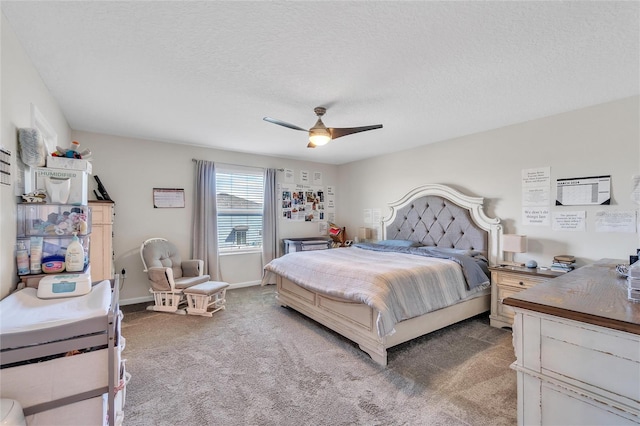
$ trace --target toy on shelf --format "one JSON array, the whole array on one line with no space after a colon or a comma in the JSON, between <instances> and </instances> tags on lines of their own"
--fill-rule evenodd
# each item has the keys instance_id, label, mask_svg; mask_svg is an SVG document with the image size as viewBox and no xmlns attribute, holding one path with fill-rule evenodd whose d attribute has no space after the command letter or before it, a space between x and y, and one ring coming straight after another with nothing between
<instances>
[{"instance_id":1,"label":"toy on shelf","mask_svg":"<svg viewBox=\"0 0 640 426\"><path fill-rule=\"evenodd\" d=\"M45 203L46 195L47 194L43 191L41 190L37 190L27 194L23 194L21 197L25 203Z\"/></svg>"},{"instance_id":2,"label":"toy on shelf","mask_svg":"<svg viewBox=\"0 0 640 426\"><path fill-rule=\"evenodd\" d=\"M82 151L79 151L80 143L76 141L72 141L70 148L66 149L59 147L61 146L56 146L56 151L51 154L52 156L57 157L62 157L78 159L85 159L85 160L90 158L92 154L90 150L86 149Z\"/></svg>"}]
</instances>

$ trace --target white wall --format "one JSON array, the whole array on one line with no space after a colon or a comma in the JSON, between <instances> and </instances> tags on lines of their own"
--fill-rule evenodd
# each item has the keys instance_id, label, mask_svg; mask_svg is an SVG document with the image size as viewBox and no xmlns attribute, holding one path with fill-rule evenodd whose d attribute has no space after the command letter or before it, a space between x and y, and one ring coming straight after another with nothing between
<instances>
[{"instance_id":1,"label":"white wall","mask_svg":"<svg viewBox=\"0 0 640 426\"><path fill-rule=\"evenodd\" d=\"M363 209L380 208L384 216L388 214L387 203L397 200L410 189L425 183L449 184L470 195L486 197L486 213L502 218L506 232L528 234L530 251L520 260L532 258L543 264L549 264L554 254L569 253L579 257L579 265L601 258L628 258L640 245L638 234L598 233L594 231L594 215L596 211L638 211L638 206L630 200L631 176L640 173L639 97L635 97L426 146L407 151L339 166L324 165L298 161L75 131L71 131L57 103L41 80L3 15L1 25L0 87L2 95L0 144L14 153L14 164L17 160L17 128L31 126L30 104L35 104L57 132L60 145L67 145L73 138L94 152L94 173L100 177L115 202L114 247L117 271L126 268L128 277L122 291L122 299L132 301L148 298L147 286L138 252L140 243L149 237L162 235L175 241L185 253L189 253L193 176L192 158L259 167L287 168L323 172L324 184L337 187L337 222L346 227L350 238L355 237L357 228L363 225ZM587 211L587 232L552 232L550 227L524 226L521 219L521 169L551 166L552 185L560 178L610 174L612 178L612 205L601 207L550 207L551 211L582 210ZM16 198L13 187L0 186L0 298L5 296L14 288L17 281L14 252L16 231ZM256 282L260 277L260 258L251 254L245 258L226 256L221 259L224 279L239 285ZM185 209L152 209L152 187L185 187L187 202ZM317 235L316 223L282 223L280 238Z\"/></svg>"},{"instance_id":2,"label":"white wall","mask_svg":"<svg viewBox=\"0 0 640 426\"><path fill-rule=\"evenodd\" d=\"M363 209L374 208L381 209L383 217L390 213L388 203L397 200L410 189L428 183L437 183L451 185L469 195L485 197L486 213L492 217L501 217L506 233L516 233L528 235L528 253L516 255L516 259L523 261L533 259L542 265L549 265L556 254L571 254L577 257L579 265L603 258L626 259L640 247L639 234L594 232L594 220L596 211L638 211L638 205L631 200L632 176L640 173L640 124L639 97L625 99L426 146L381 157L350 163L339 168L341 190L337 198L343 214L340 218L347 227L353 229L364 226ZM556 179L605 175L611 175L612 204L608 206L550 206L551 212L583 210L587 216L587 232L552 231L550 226L524 225L521 216L521 171L526 168L551 167L551 197L554 204Z\"/></svg>"},{"instance_id":3,"label":"white wall","mask_svg":"<svg viewBox=\"0 0 640 426\"><path fill-rule=\"evenodd\" d=\"M139 254L139 247L144 240L153 237L164 237L176 243L185 258L191 254L191 227L195 165L191 159L201 159L215 162L267 168L287 168L323 172L323 185L337 185L337 166L296 161L287 159L224 151L200 147L173 144L84 132L74 131L71 136L81 144L81 148L89 148L93 154L93 174L98 176L115 203L114 246L116 272L126 268L127 276L121 295L122 303L133 303L149 299L148 285ZM259 283L262 271L262 263L260 254L225 255L220 258L222 279L230 283L233 287ZM154 209L152 203L152 188L184 188L186 201L185 209L170 208ZM318 223L281 222L280 238L318 236ZM93 190L96 186L93 177L90 182ZM281 172L278 176L279 183L284 178ZM92 192L89 199L96 199Z\"/></svg>"},{"instance_id":4,"label":"white wall","mask_svg":"<svg viewBox=\"0 0 640 426\"><path fill-rule=\"evenodd\" d=\"M13 172L17 171L18 154L17 129L23 127L31 127L31 103L35 105L58 135L58 140L65 144L69 143L71 130L58 104L46 87L16 38L12 29L2 14L0 26L1 36L0 90L1 94L1 119L0 142L2 146L12 152L12 162ZM16 232L16 205L15 186L0 185L0 298L4 297L14 289L18 281L15 258Z\"/></svg>"}]
</instances>

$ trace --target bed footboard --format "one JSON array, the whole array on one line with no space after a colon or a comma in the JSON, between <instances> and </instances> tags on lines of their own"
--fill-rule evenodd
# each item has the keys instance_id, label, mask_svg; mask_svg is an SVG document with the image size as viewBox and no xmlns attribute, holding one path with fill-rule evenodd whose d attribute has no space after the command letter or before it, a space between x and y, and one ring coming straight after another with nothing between
<instances>
[{"instance_id":1,"label":"bed footboard","mask_svg":"<svg viewBox=\"0 0 640 426\"><path fill-rule=\"evenodd\" d=\"M383 340L378 337L376 327L377 312L366 305L323 295L305 289L285 278L277 275L277 299L281 305L289 307L320 323L356 343L378 363L385 366L387 362L386 349Z\"/></svg>"},{"instance_id":2,"label":"bed footboard","mask_svg":"<svg viewBox=\"0 0 640 426\"><path fill-rule=\"evenodd\" d=\"M361 350L369 354L373 361L383 366L387 366L387 349L391 347L479 314L489 311L490 307L490 293L414 318L396 324L396 332L390 336L383 338L378 337L376 326L377 311L366 305L320 294L301 287L289 280L277 275L277 299L280 305L289 307L299 312L358 344Z\"/></svg>"}]
</instances>

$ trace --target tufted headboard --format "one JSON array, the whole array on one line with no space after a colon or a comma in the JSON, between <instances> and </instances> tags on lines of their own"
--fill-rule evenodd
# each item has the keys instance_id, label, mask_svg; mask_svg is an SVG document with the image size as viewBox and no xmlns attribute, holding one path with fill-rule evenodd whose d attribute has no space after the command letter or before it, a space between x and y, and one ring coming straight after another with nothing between
<instances>
[{"instance_id":1,"label":"tufted headboard","mask_svg":"<svg viewBox=\"0 0 640 426\"><path fill-rule=\"evenodd\" d=\"M483 198L467 196L445 185L429 184L414 189L399 200L389 204L392 214L383 220L383 239L399 239L415 241L426 245L446 248L471 249L484 252L488 259L490 265L496 265L500 258L499 253L502 230L499 219L486 216L483 210Z\"/></svg>"}]
</instances>

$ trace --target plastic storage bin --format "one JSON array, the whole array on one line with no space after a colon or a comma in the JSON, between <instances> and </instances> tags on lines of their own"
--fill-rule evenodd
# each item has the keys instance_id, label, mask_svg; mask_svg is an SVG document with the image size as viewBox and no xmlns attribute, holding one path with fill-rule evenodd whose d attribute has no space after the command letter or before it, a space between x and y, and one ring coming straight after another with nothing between
<instances>
[{"instance_id":1,"label":"plastic storage bin","mask_svg":"<svg viewBox=\"0 0 640 426\"><path fill-rule=\"evenodd\" d=\"M51 238L43 237L42 259L43 258L56 255L61 256L66 256L66 249L72 240L72 236L61 238ZM85 252L85 265L88 261L89 257L89 248L90 236L77 236ZM31 240L27 238L23 240L27 250L31 256Z\"/></svg>"},{"instance_id":2,"label":"plastic storage bin","mask_svg":"<svg viewBox=\"0 0 640 426\"><path fill-rule=\"evenodd\" d=\"M91 234L91 209L87 206L81 206L62 204L50 204L22 203L18 204L17 219L18 223L17 230L17 237L21 238L34 236L51 237L72 237L75 231L79 237Z\"/></svg>"},{"instance_id":3,"label":"plastic storage bin","mask_svg":"<svg viewBox=\"0 0 640 426\"><path fill-rule=\"evenodd\" d=\"M35 188L30 190L25 189L25 192L30 192L37 189L47 189L47 202L65 202L69 204L86 206L88 202L87 193L88 195L88 173L85 171L69 169L59 169L47 167L45 168L35 168ZM55 182L62 183L60 182L68 179L68 195L65 200L57 200L52 198L51 189L55 187Z\"/></svg>"},{"instance_id":4,"label":"plastic storage bin","mask_svg":"<svg viewBox=\"0 0 640 426\"><path fill-rule=\"evenodd\" d=\"M640 260L630 265L628 269L628 275L627 279L628 285L628 300L635 302L640 302Z\"/></svg>"},{"instance_id":5,"label":"plastic storage bin","mask_svg":"<svg viewBox=\"0 0 640 426\"><path fill-rule=\"evenodd\" d=\"M17 232L18 246L24 246L29 253L30 267L29 274L20 274L21 276L36 275L43 273L57 273L43 270L42 264L49 256L60 256L64 258L68 246L73 240L73 233L76 233L84 252L84 264L86 269L90 258L89 248L91 228L91 209L87 206L79 206L67 204L59 204L19 203L17 207ZM37 244L34 251L31 244ZM42 248L41 248L38 240L42 240Z\"/></svg>"}]
</instances>

